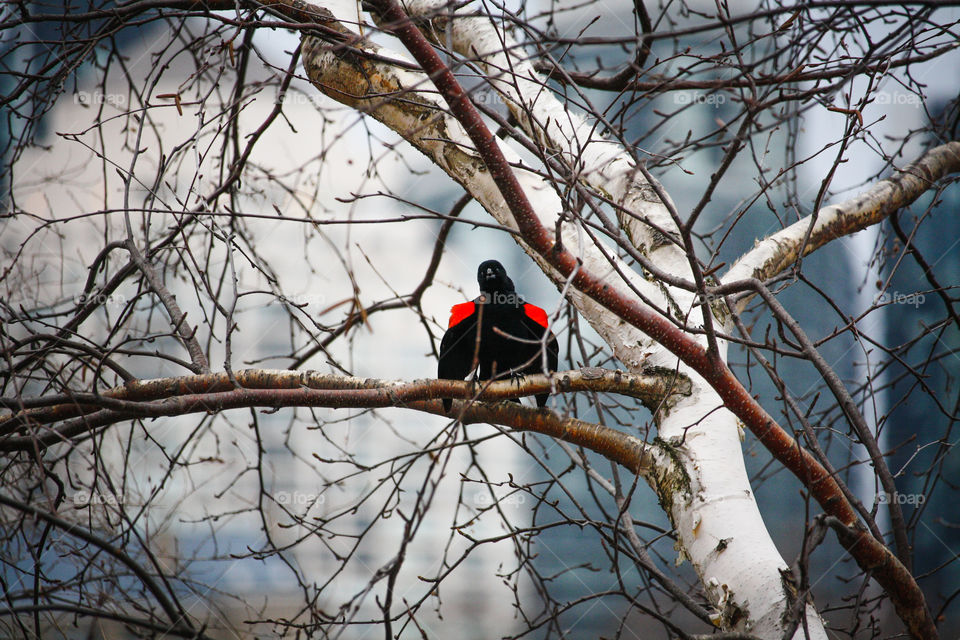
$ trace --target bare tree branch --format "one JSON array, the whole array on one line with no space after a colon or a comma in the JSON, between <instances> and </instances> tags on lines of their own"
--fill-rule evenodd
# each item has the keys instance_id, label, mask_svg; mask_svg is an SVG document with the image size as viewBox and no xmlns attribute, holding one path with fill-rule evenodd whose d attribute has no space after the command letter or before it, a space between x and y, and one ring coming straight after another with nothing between
<instances>
[{"instance_id":1,"label":"bare tree branch","mask_svg":"<svg viewBox=\"0 0 960 640\"><path fill-rule=\"evenodd\" d=\"M0 549L1 635L343 636L455 636L468 627L488 637L673 636L742 638L935 637L960 622L956 556L949 549L956 489L951 455L960 418L955 237L960 136L960 101L948 80L960 49L960 19L942 3L826 0L799 5L668 2L493 4L385 0L323 7L295 1L90 0L66 11L26 1L0 16L1 183L5 189L0 276ZM473 382L432 380L449 309L476 297L475 264L496 257L560 341L563 371L547 376ZM552 393L551 409L535 410L511 400L536 393ZM823 261L802 258L832 244ZM852 184L862 195L840 201Z\"/></svg>"},{"instance_id":2,"label":"bare tree branch","mask_svg":"<svg viewBox=\"0 0 960 640\"><path fill-rule=\"evenodd\" d=\"M751 277L763 281L774 277L786 270L798 260L833 240L856 232L880 222L929 191L941 177L960 171L960 142L954 141L933 148L916 161L908 165L894 175L873 185L866 191L843 203L828 206L761 241L751 250L739 258L723 277L726 287L736 287L738 282ZM744 298L738 301L741 310L749 300Z\"/></svg>"}]
</instances>

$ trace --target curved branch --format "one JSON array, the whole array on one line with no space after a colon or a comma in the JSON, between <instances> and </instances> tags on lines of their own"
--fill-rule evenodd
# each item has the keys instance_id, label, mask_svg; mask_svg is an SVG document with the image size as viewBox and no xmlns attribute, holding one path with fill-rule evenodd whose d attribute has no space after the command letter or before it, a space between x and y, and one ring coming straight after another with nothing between
<instances>
[{"instance_id":1,"label":"curved branch","mask_svg":"<svg viewBox=\"0 0 960 640\"><path fill-rule=\"evenodd\" d=\"M788 327L797 339L803 351L819 373L837 401L869 455L876 474L884 491L889 495L896 495L896 485L876 438L840 378L817 349L800 325L787 311L772 292L759 281L754 279L750 282L777 318ZM890 500L888 505L898 558L909 571L912 566L911 552L906 525L901 506L894 500Z\"/></svg>"},{"instance_id":2,"label":"curved branch","mask_svg":"<svg viewBox=\"0 0 960 640\"><path fill-rule=\"evenodd\" d=\"M677 233L677 223L667 211L671 204L666 194L657 194L624 145L601 134L601 127L572 112L561 102L511 35L488 16L478 17L458 16L452 7L441 0L408 0L404 8L420 27L424 36L438 46L449 43L459 54L481 69L487 81L502 96L507 107L529 137L556 154L556 159L568 169L570 178L590 187L596 193L605 194L616 207L620 224L632 244L640 250L633 257L649 270L658 270L647 258L659 249L671 248L675 252L671 257L657 256L661 265L668 260L684 261L679 246L662 239ZM639 16L647 15L641 1L635 3ZM646 34L651 27L648 18L641 20ZM641 44L636 55L640 56L646 45Z\"/></svg>"},{"instance_id":3,"label":"curved branch","mask_svg":"<svg viewBox=\"0 0 960 640\"><path fill-rule=\"evenodd\" d=\"M884 544L874 538L866 529L830 474L814 457L786 432L746 389L722 360L711 356L696 340L650 309L635 302L584 269L577 257L555 243L553 235L540 221L520 183L488 128L451 71L395 0L374 0L391 33L398 37L427 73L457 119L461 123L512 213L522 237L539 256L583 293L664 346L703 378L716 392L727 408L735 414L779 461L801 480L828 515L836 517L848 527L850 535L837 537L862 568L870 570L890 596L898 615L916 638L937 638L937 632L922 593L912 575Z\"/></svg>"},{"instance_id":4,"label":"curved branch","mask_svg":"<svg viewBox=\"0 0 960 640\"><path fill-rule=\"evenodd\" d=\"M194 630L189 630L166 626L147 619L138 618L121 613L117 613L101 608L94 608L58 603L45 603L47 604L26 605L7 607L0 610L0 616L15 616L23 614L46 613L51 614L57 612L68 614L112 621L127 625L162 634L163 637L170 636L186 638L190 640L197 640L210 637Z\"/></svg>"},{"instance_id":5,"label":"curved branch","mask_svg":"<svg viewBox=\"0 0 960 640\"><path fill-rule=\"evenodd\" d=\"M72 535L100 549L117 559L130 569L152 594L171 621L170 632L176 635L197 638L207 636L193 628L189 620L179 606L175 607L167 597L159 583L141 566L128 555L118 548L82 527L64 520L53 514L0 493L0 504L4 505L43 520Z\"/></svg>"},{"instance_id":6,"label":"curved branch","mask_svg":"<svg viewBox=\"0 0 960 640\"><path fill-rule=\"evenodd\" d=\"M2 406L26 409L0 417L0 451L32 450L35 445L43 448L90 434L109 425L136 418L170 416L247 407L309 407L354 408L405 407L445 416L439 398L494 401L512 399L544 392L613 392L638 398L645 406L656 407L676 394L690 394L690 381L683 375L670 371L638 375L616 370L586 368L549 375L539 374L516 379L491 382L478 389L473 382L445 380L392 381L283 370L243 370L235 372L232 381L227 372L132 382L98 394L86 393L30 398L2 398ZM514 413L513 408L524 409L513 403L493 409L488 406L467 403L451 413L465 422L490 421L520 429L534 430L594 449L635 471L635 460L612 445L591 445L597 438L590 423L562 417L550 411L531 410ZM601 440L616 439L617 431L611 429ZM27 435L12 435L26 429Z\"/></svg>"},{"instance_id":7,"label":"curved branch","mask_svg":"<svg viewBox=\"0 0 960 640\"><path fill-rule=\"evenodd\" d=\"M412 399L408 396L394 400L389 389L373 389L320 390L308 389L236 389L228 391L177 396L157 403L134 404L123 409L100 409L63 423L60 427L25 436L8 437L0 441L0 451L33 451L66 442L73 444L105 427L132 419L147 417L165 417L248 408L318 407L337 408L401 407L447 417L440 400ZM464 424L483 423L497 424L521 431L531 431L554 437L591 450L646 478L651 478L652 460L648 455L654 445L609 427L559 415L549 410L529 408L507 401L491 404L454 401L451 414Z\"/></svg>"},{"instance_id":8,"label":"curved branch","mask_svg":"<svg viewBox=\"0 0 960 640\"><path fill-rule=\"evenodd\" d=\"M131 237L125 245L133 261L144 275L150 288L158 298L167 312L174 330L190 355L192 365L191 369L196 373L210 372L210 368L205 353L196 338L196 327L192 326L187 322L186 313L182 311L175 297L165 285L153 264L146 258L142 254Z\"/></svg>"},{"instance_id":9,"label":"curved branch","mask_svg":"<svg viewBox=\"0 0 960 640\"><path fill-rule=\"evenodd\" d=\"M934 183L946 175L960 171L960 142L953 141L934 148L892 176L873 185L862 193L842 203L825 207L761 241L736 262L723 277L724 290L736 288L738 281L754 278L765 281L784 271L798 260L835 239L857 232L881 221L891 214L911 203L932 187ZM746 297L738 299L738 309L742 310L750 299Z\"/></svg>"},{"instance_id":10,"label":"curved branch","mask_svg":"<svg viewBox=\"0 0 960 640\"><path fill-rule=\"evenodd\" d=\"M120 401L124 407L99 409L65 422L56 429L25 436L8 437L0 441L0 451L32 451L90 435L104 427L135 418L185 415L192 413L218 412L235 408L266 407L272 408L289 407L402 407L442 416L447 416L439 399L426 399L436 396L438 390L447 389L450 393L464 395L470 386L467 382L433 380L411 383L392 383L378 380L315 375L332 383L328 389L296 388L243 388L224 391L211 390L227 382L226 373L147 382L158 389L185 390L195 383L202 387L209 385L206 391L172 396L157 402ZM485 423L502 425L516 430L541 433L593 451L641 476L656 490L663 479L672 475L675 466L671 458L656 445L609 427L559 415L547 409L532 409L507 400L493 404L454 401L451 414L464 424ZM493 383L480 395L511 397L528 393L527 388L544 390L550 387L547 376L539 375L517 385L512 380ZM257 378L264 380L291 373L287 381L301 378L296 372L243 371L236 373L238 380ZM589 373L571 376L571 385L589 389L607 377L593 378ZM622 388L635 391L638 376L625 375ZM89 409L94 405L82 405Z\"/></svg>"}]
</instances>

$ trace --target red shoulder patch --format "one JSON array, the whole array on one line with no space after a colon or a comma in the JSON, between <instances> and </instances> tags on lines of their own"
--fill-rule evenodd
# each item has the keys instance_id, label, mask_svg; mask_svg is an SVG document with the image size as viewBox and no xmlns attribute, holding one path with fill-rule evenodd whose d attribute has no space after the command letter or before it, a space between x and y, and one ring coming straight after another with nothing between
<instances>
[{"instance_id":1,"label":"red shoulder patch","mask_svg":"<svg viewBox=\"0 0 960 640\"><path fill-rule=\"evenodd\" d=\"M472 315L475 311L475 304L473 301L454 305L451 309L451 314L448 325L448 329L453 327Z\"/></svg>"},{"instance_id":2,"label":"red shoulder patch","mask_svg":"<svg viewBox=\"0 0 960 640\"><path fill-rule=\"evenodd\" d=\"M527 316L545 328L548 327L548 316L543 308L527 303L524 306L524 311Z\"/></svg>"}]
</instances>

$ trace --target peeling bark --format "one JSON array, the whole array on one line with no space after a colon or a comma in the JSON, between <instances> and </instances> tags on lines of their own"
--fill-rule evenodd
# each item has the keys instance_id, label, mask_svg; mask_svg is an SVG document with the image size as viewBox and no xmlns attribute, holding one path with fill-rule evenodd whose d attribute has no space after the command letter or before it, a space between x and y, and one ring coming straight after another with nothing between
<instances>
[{"instance_id":1,"label":"peeling bark","mask_svg":"<svg viewBox=\"0 0 960 640\"><path fill-rule=\"evenodd\" d=\"M723 277L724 284L731 285L743 279L754 278L764 281L781 273L795 264L798 260L835 239L852 234L880 222L893 213L912 202L932 187L935 182L947 174L960 171L960 142L954 141L932 148L915 162L908 165L892 176L873 185L862 193L842 203L827 206L761 241L734 264ZM749 301L749 296L738 300L739 309L743 309Z\"/></svg>"},{"instance_id":2,"label":"peeling bark","mask_svg":"<svg viewBox=\"0 0 960 640\"><path fill-rule=\"evenodd\" d=\"M446 380L393 381L284 370L245 370L201 375L136 381L96 394L74 394L69 397L45 396L2 401L5 408L19 407L19 411L0 417L0 451L36 451L64 441L77 442L107 426L135 418L165 417L243 408L315 407L344 408L395 407L454 417L467 424L478 422L498 424L518 430L541 433L595 451L646 479L655 487L659 478L677 472L672 457L665 454L660 446L611 428L560 415L545 409L534 409L503 401L547 391L575 392L586 391L620 393L640 399L647 406L656 407L690 391L690 383L677 373L637 375L615 370L585 369L492 382L476 387L471 382ZM447 396L468 400L455 402L449 415L438 398Z\"/></svg>"},{"instance_id":3,"label":"peeling bark","mask_svg":"<svg viewBox=\"0 0 960 640\"><path fill-rule=\"evenodd\" d=\"M705 380L657 342L658 336L646 335L614 315L598 300L573 289L570 296L581 314L606 340L620 360L634 373L652 364L682 371L692 379L694 393L667 411L656 412L661 441L671 444L688 480L678 484L676 473L654 474L665 483L656 488L681 540L681 558L690 558L717 610L751 611L749 615L718 616L717 620L737 621L731 630L748 630L765 638L782 636L784 614L790 603L789 594L781 589L783 571L790 571L767 534L742 464L739 422ZM322 41L304 38L304 64L312 81L331 98L349 94L351 103L368 96L362 110L395 130L458 181L504 226L519 228L491 173L485 170L465 130L432 94L412 94L426 87L424 75L392 68L376 60L350 60L332 55ZM660 307L683 304L684 315L695 317L692 292L667 289L657 282L649 282L594 245L584 243L575 226L566 223L561 227L562 245L579 259L582 269L606 283L612 295L635 298L631 286ZM545 229L553 229L562 208L553 187L536 175L519 167L519 160L508 147L501 150ZM566 281L542 255L521 239L520 244L561 287ZM619 188L623 193L611 195L624 201L635 182L620 176L618 185L606 183L609 189ZM808 606L807 617L816 637L824 637L816 610ZM677 272L687 263L670 250L669 267ZM634 235L649 232L649 227L638 222ZM727 540L724 554L715 552L719 540ZM385 95L400 98L397 104L385 99ZM638 207L647 199L633 198ZM537 100L526 108L535 109Z\"/></svg>"}]
</instances>

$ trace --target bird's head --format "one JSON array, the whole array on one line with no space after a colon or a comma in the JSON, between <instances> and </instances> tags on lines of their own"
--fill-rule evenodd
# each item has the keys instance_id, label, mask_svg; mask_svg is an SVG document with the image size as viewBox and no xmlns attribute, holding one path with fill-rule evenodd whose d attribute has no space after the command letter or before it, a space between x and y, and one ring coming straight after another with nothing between
<instances>
[{"instance_id":1,"label":"bird's head","mask_svg":"<svg viewBox=\"0 0 960 640\"><path fill-rule=\"evenodd\" d=\"M507 275L503 266L497 260L488 260L481 263L478 269L477 277L480 290L483 293L511 293L515 291L514 285L512 281Z\"/></svg>"}]
</instances>

